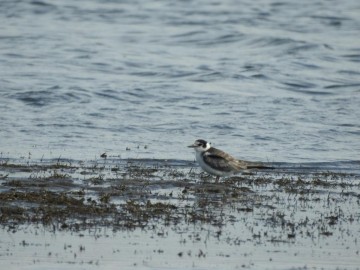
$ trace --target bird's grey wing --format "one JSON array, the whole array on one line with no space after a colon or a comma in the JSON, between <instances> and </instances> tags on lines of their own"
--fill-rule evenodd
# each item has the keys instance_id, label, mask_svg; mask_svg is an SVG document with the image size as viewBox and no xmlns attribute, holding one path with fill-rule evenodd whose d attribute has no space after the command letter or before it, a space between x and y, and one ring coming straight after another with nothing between
<instances>
[{"instance_id":1,"label":"bird's grey wing","mask_svg":"<svg viewBox=\"0 0 360 270\"><path fill-rule=\"evenodd\" d=\"M231 172L237 169L235 167L224 158L221 156L214 154L209 154L207 153L203 155L203 159L206 164L213 168L217 170L220 170L226 172Z\"/></svg>"}]
</instances>

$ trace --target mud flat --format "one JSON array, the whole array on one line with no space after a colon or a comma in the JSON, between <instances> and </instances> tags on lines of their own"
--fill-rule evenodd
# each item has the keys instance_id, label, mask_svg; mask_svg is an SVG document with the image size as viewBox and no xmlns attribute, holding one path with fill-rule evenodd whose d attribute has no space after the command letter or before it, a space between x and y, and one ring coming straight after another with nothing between
<instances>
[{"instance_id":1,"label":"mud flat","mask_svg":"<svg viewBox=\"0 0 360 270\"><path fill-rule=\"evenodd\" d=\"M317 163L299 164L273 163L274 170L247 172L241 175L223 179L219 184L214 183L214 179L200 172L193 162L177 160L126 160L110 158L93 161L80 161L67 159L45 160L34 160L2 158L0 162L0 263L4 269L321 269L360 269L360 162Z\"/></svg>"}]
</instances>

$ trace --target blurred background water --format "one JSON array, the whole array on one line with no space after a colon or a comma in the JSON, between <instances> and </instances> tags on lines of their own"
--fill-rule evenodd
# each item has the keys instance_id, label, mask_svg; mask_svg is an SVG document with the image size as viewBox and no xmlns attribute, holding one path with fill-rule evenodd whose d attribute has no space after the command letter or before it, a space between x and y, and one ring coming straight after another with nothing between
<instances>
[{"instance_id":1,"label":"blurred background water","mask_svg":"<svg viewBox=\"0 0 360 270\"><path fill-rule=\"evenodd\" d=\"M360 2L356 0L334 1L312 0L298 1L258 0L188 0L176 1L104 0L60 1L1 0L0 6L0 150L3 156L44 156L48 158L62 157L85 159L96 157L104 152L122 157L145 158L194 159L193 152L185 147L199 137L211 141L213 145L229 152L237 157L251 160L304 162L360 160Z\"/></svg>"}]
</instances>

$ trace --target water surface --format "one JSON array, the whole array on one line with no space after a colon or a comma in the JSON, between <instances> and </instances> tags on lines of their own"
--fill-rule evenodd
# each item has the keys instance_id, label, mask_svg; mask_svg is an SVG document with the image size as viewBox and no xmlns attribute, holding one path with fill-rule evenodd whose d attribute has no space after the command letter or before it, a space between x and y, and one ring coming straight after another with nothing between
<instances>
[{"instance_id":1,"label":"water surface","mask_svg":"<svg viewBox=\"0 0 360 270\"><path fill-rule=\"evenodd\" d=\"M302 3L270 1L95 1L19 1L0 2L0 120L1 152L14 157L25 156L30 152L33 156L51 158L62 156L68 158L91 159L105 151L114 156L148 158L193 159L193 154L183 147L202 137L240 158L257 160L307 162L351 160L359 160L360 144L359 140L360 126L359 38L360 22L358 1L306 1Z\"/></svg>"}]
</instances>

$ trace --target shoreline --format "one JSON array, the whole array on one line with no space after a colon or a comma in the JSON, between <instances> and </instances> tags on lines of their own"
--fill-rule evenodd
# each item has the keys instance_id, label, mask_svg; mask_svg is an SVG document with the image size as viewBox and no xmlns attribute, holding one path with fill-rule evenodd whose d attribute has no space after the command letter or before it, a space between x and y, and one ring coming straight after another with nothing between
<instances>
[{"instance_id":1,"label":"shoreline","mask_svg":"<svg viewBox=\"0 0 360 270\"><path fill-rule=\"evenodd\" d=\"M231 269L238 267L253 268L269 266L259 255L273 258L269 263L277 267L322 266L329 266L331 250L335 249L337 253L353 254L349 261L340 260L330 266L356 266L360 260L357 241L359 237L360 215L358 209L360 198L360 174L356 162L347 162L339 164L329 163L321 169L313 164L283 164L274 170L256 171L225 178L216 184L213 177L201 172L195 163L186 161L100 159L96 161L57 160L26 163L7 161L0 161L0 215L1 235L23 235L24 240L13 246L4 242L0 251L5 261L13 263L12 257L5 254L4 247L16 254L40 237L32 234L40 229L48 237L59 234L76 242L92 241L91 231L107 231L114 235L111 244L121 249L126 248L134 249L132 241L136 242L137 253L132 255L134 262L129 268L144 265L144 256L149 259L149 245L156 251L151 257L157 257L154 268L144 267L148 269L156 269L165 262L161 254L169 254L175 262L182 262L182 267L174 268L176 264L168 263L173 267L163 269L186 269L191 266L183 262L185 257L204 267L214 269L214 261L232 261ZM313 264L305 263L314 252L318 252L319 244L325 253L319 256L321 261L313 260ZM292 264L275 252L277 250L292 253ZM58 268L60 262L44 255L41 260L50 262ZM108 263L99 256L96 263L89 258L90 265L103 265ZM142 246L142 241L136 237L143 233L148 246ZM243 253L241 246L247 246L253 253ZM71 260L75 266L81 265L77 257ZM117 242L124 237L130 238L126 244ZM114 252L110 258L117 261L118 252ZM246 263L236 263L237 257ZM123 252L119 259L126 261ZM64 249L62 255L69 260ZM93 245L88 242L87 251ZM102 234L98 237L110 237ZM346 174L346 167L351 172ZM344 249L344 242L348 248Z\"/></svg>"}]
</instances>

